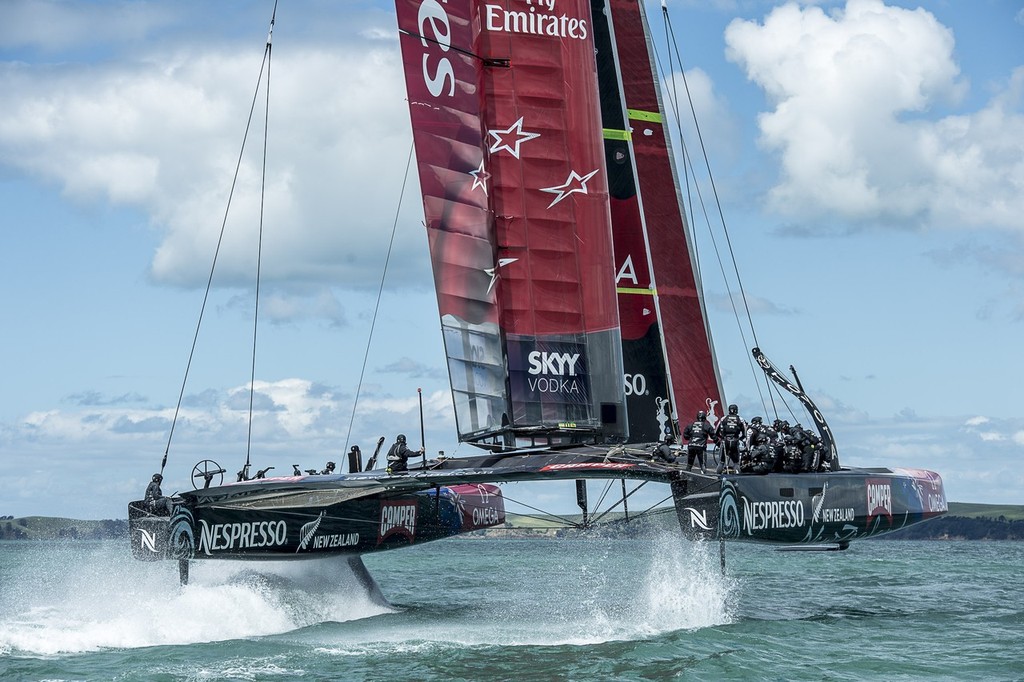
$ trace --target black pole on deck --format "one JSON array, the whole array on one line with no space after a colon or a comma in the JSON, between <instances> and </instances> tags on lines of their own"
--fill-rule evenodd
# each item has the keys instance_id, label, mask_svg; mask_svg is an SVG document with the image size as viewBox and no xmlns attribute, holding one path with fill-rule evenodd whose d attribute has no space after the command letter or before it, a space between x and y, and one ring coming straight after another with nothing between
<instances>
[{"instance_id":1,"label":"black pole on deck","mask_svg":"<svg viewBox=\"0 0 1024 682\"><path fill-rule=\"evenodd\" d=\"M424 470L426 470L425 441L425 435L423 409L422 389L418 387L419 409L421 436L421 443L422 465Z\"/></svg>"}]
</instances>

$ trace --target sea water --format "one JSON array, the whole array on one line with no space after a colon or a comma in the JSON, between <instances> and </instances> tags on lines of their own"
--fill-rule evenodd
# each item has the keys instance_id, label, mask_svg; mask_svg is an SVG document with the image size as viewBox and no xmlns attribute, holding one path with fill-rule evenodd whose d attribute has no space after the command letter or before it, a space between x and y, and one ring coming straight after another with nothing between
<instances>
[{"instance_id":1,"label":"sea water","mask_svg":"<svg viewBox=\"0 0 1024 682\"><path fill-rule=\"evenodd\" d=\"M1024 543L866 541L840 553L778 552L762 546L727 545L723 573L717 544L690 543L674 535L660 534L637 538L454 539L364 557L387 602L363 588L342 559L307 562L194 562L191 585L179 587L175 562L144 563L132 561L126 542L0 542L0 680L661 680L670 679L863 680L1024 680Z\"/></svg>"}]
</instances>

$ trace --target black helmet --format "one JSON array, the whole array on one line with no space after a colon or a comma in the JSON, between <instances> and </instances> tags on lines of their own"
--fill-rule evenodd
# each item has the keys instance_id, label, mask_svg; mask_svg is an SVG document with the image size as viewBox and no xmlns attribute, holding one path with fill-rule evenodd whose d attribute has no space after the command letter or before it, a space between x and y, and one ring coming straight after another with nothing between
<instances>
[{"instance_id":1,"label":"black helmet","mask_svg":"<svg viewBox=\"0 0 1024 682\"><path fill-rule=\"evenodd\" d=\"M397 441L403 443L407 442L406 441L406 436L403 434L399 434L397 437Z\"/></svg>"},{"instance_id":2,"label":"black helmet","mask_svg":"<svg viewBox=\"0 0 1024 682\"><path fill-rule=\"evenodd\" d=\"M701 420L706 418L706 412L702 410L697 412L697 420Z\"/></svg>"},{"instance_id":3,"label":"black helmet","mask_svg":"<svg viewBox=\"0 0 1024 682\"><path fill-rule=\"evenodd\" d=\"M676 439L674 435L670 433L666 435L664 439L664 443L668 444L672 444L676 443Z\"/></svg>"},{"instance_id":4,"label":"black helmet","mask_svg":"<svg viewBox=\"0 0 1024 682\"><path fill-rule=\"evenodd\" d=\"M161 474L157 473L153 475L152 479L153 481L158 483L162 482L163 478Z\"/></svg>"},{"instance_id":5,"label":"black helmet","mask_svg":"<svg viewBox=\"0 0 1024 682\"><path fill-rule=\"evenodd\" d=\"M751 419L751 423L754 424L761 424L762 422L762 417L758 416L756 416Z\"/></svg>"},{"instance_id":6,"label":"black helmet","mask_svg":"<svg viewBox=\"0 0 1024 682\"><path fill-rule=\"evenodd\" d=\"M733 404L730 404L728 408L730 416L731 415L737 415L738 413L738 409L737 405Z\"/></svg>"},{"instance_id":7,"label":"black helmet","mask_svg":"<svg viewBox=\"0 0 1024 682\"><path fill-rule=\"evenodd\" d=\"M332 470L334 469L336 465L333 461L328 461L327 464L327 468L328 470Z\"/></svg>"}]
</instances>

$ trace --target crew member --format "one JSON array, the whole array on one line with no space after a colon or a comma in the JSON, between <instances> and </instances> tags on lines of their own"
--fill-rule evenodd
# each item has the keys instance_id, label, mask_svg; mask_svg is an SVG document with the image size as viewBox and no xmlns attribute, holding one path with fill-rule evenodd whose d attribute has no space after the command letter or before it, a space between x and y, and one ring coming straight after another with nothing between
<instances>
[{"instance_id":1,"label":"crew member","mask_svg":"<svg viewBox=\"0 0 1024 682\"><path fill-rule=\"evenodd\" d=\"M776 435L772 428L764 424L760 415L751 419L748 429L748 465L750 473L763 474L770 472L774 467L775 458L772 445ZM744 470L741 458L741 471Z\"/></svg>"},{"instance_id":2,"label":"crew member","mask_svg":"<svg viewBox=\"0 0 1024 682\"><path fill-rule=\"evenodd\" d=\"M333 461L328 461L325 468L319 474L324 475L332 474L334 471L336 466Z\"/></svg>"},{"instance_id":3,"label":"crew member","mask_svg":"<svg viewBox=\"0 0 1024 682\"><path fill-rule=\"evenodd\" d=\"M739 452L740 444L746 435L746 425L739 416L737 405L731 404L728 409L729 413L718 424L716 431L716 438L724 443L724 453L717 468L716 473L721 474L729 465L738 467L740 456Z\"/></svg>"},{"instance_id":4,"label":"crew member","mask_svg":"<svg viewBox=\"0 0 1024 682\"><path fill-rule=\"evenodd\" d=\"M163 496L161 486L163 478L160 473L155 473L145 492L144 498L144 502L152 513L170 516L172 509L172 503L170 498Z\"/></svg>"},{"instance_id":5,"label":"crew member","mask_svg":"<svg viewBox=\"0 0 1024 682\"><path fill-rule=\"evenodd\" d=\"M707 420L705 411L699 411L694 422L686 426L683 432L683 439L687 441L687 471L691 471L695 458L700 466L701 473L705 473L705 455L708 440L715 440L714 431Z\"/></svg>"},{"instance_id":6,"label":"crew member","mask_svg":"<svg viewBox=\"0 0 1024 682\"><path fill-rule=\"evenodd\" d=\"M405 434L398 434L396 441L387 452L387 463L388 461L387 473L392 474L406 473L408 469L407 464L410 455L421 454L425 453L422 448L416 451L414 451L407 447Z\"/></svg>"},{"instance_id":7,"label":"crew member","mask_svg":"<svg viewBox=\"0 0 1024 682\"><path fill-rule=\"evenodd\" d=\"M671 434L667 434L664 439L655 449L653 454L653 458L671 464L676 462L676 457L672 447L676 442L675 437Z\"/></svg>"}]
</instances>

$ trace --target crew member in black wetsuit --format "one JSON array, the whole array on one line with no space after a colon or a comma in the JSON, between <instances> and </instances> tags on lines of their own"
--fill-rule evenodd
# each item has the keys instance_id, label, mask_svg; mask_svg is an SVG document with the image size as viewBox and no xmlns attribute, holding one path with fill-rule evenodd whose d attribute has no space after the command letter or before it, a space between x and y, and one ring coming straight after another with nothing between
<instances>
[{"instance_id":1,"label":"crew member in black wetsuit","mask_svg":"<svg viewBox=\"0 0 1024 682\"><path fill-rule=\"evenodd\" d=\"M716 436L719 441L724 443L724 451L715 473L721 474L728 465L738 467L740 455L739 450L740 444L746 435L746 425L738 414L738 407L733 404L728 407L729 413L718 424L716 431Z\"/></svg>"},{"instance_id":2,"label":"crew member in black wetsuit","mask_svg":"<svg viewBox=\"0 0 1024 682\"><path fill-rule=\"evenodd\" d=\"M676 444L676 438L670 434L665 436L664 440L654 449L653 458L656 460L660 460L667 463L676 463L676 456L672 449L672 445Z\"/></svg>"},{"instance_id":3,"label":"crew member in black wetsuit","mask_svg":"<svg viewBox=\"0 0 1024 682\"><path fill-rule=\"evenodd\" d=\"M155 473L145 492L144 501L149 510L153 513L163 515L170 515L172 508L172 504L171 500L162 494L161 484L164 477L159 473Z\"/></svg>"},{"instance_id":4,"label":"crew member in black wetsuit","mask_svg":"<svg viewBox=\"0 0 1024 682\"><path fill-rule=\"evenodd\" d=\"M687 471L691 471L695 458L698 462L701 472L705 474L705 455L708 440L715 440L714 431L707 420L705 411L699 411L694 422L686 426L683 432L683 439L688 442L687 455Z\"/></svg>"},{"instance_id":5,"label":"crew member in black wetsuit","mask_svg":"<svg viewBox=\"0 0 1024 682\"><path fill-rule=\"evenodd\" d=\"M746 458L746 467L744 467L744 460L741 458L741 471L757 474L764 474L770 472L774 467L775 458L773 448L773 443L775 439L775 433L772 428L764 424L761 416L755 416L751 421L748 427L748 454Z\"/></svg>"},{"instance_id":6,"label":"crew member in black wetsuit","mask_svg":"<svg viewBox=\"0 0 1024 682\"><path fill-rule=\"evenodd\" d=\"M388 464L387 471L390 474L406 473L408 469L407 463L410 455L423 454L424 450L422 449L415 451L407 447L405 434L399 434L396 439L396 443L392 445L387 454L387 460Z\"/></svg>"}]
</instances>

